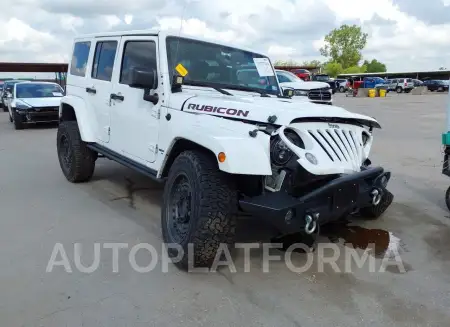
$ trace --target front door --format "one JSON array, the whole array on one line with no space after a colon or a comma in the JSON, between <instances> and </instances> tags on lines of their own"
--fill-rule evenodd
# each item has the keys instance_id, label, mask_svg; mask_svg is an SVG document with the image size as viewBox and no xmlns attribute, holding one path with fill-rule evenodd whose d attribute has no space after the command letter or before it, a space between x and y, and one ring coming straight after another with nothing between
<instances>
[{"instance_id":1,"label":"front door","mask_svg":"<svg viewBox=\"0 0 450 327\"><path fill-rule=\"evenodd\" d=\"M90 94L91 99L90 103L94 110L97 122L97 130L96 134L100 143L108 143L110 139L110 117L111 103L110 96L113 86L111 81L114 71L120 69L114 65L117 53L117 49L119 45L120 37L106 37L96 39L95 50L90 76L88 78L89 81L85 91Z\"/></svg>"},{"instance_id":2,"label":"front door","mask_svg":"<svg viewBox=\"0 0 450 327\"><path fill-rule=\"evenodd\" d=\"M161 95L159 89L163 86L158 86L157 90L146 90L129 86L130 82L131 72L133 68L139 68L145 70L155 70L159 79L158 40L157 36L127 36L121 38L121 44L119 50L119 59L120 63L116 65L121 70L114 73L112 94L113 94L112 106L111 127L112 142L114 147L119 149L122 154L143 164L155 162L158 150L159 115L160 109L161 99L157 104L144 100L144 92L157 93ZM157 85L161 85L160 80Z\"/></svg>"}]
</instances>

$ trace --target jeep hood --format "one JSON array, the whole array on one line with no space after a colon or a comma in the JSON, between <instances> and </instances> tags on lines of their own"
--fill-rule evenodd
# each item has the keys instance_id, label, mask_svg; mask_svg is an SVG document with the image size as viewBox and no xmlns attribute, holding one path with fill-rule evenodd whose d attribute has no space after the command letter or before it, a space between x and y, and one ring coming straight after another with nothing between
<instances>
[{"instance_id":1,"label":"jeep hood","mask_svg":"<svg viewBox=\"0 0 450 327\"><path fill-rule=\"evenodd\" d=\"M278 125L289 125L293 120L310 119L338 119L361 124L372 127L381 128L379 124L374 118L367 116L350 112L340 107L335 106L315 104L308 101L299 101L274 97L246 96L235 95L231 96L216 94L215 91L197 95L191 94L183 91L183 93L175 93L171 95L169 107L187 112L192 113L213 115L226 118L237 119L256 122L267 123L270 116L278 117L274 123Z\"/></svg>"}]
</instances>

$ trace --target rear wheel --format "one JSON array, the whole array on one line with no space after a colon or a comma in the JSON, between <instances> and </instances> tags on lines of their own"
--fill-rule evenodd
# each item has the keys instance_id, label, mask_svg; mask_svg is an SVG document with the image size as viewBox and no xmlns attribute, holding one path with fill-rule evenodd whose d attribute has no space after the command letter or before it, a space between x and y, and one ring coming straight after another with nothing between
<instances>
[{"instance_id":1,"label":"rear wheel","mask_svg":"<svg viewBox=\"0 0 450 327\"><path fill-rule=\"evenodd\" d=\"M345 88L342 86L341 85L339 89L340 93L344 93L345 92Z\"/></svg>"},{"instance_id":2,"label":"rear wheel","mask_svg":"<svg viewBox=\"0 0 450 327\"><path fill-rule=\"evenodd\" d=\"M446 192L445 197L445 201L448 209L450 210L450 187L449 187Z\"/></svg>"},{"instance_id":3,"label":"rear wheel","mask_svg":"<svg viewBox=\"0 0 450 327\"><path fill-rule=\"evenodd\" d=\"M402 87L398 86L396 89L396 92L400 94L400 92L401 94L403 90Z\"/></svg>"},{"instance_id":4,"label":"rear wheel","mask_svg":"<svg viewBox=\"0 0 450 327\"><path fill-rule=\"evenodd\" d=\"M438 92L442 92L443 91L443 87L439 87L438 90Z\"/></svg>"},{"instance_id":5,"label":"rear wheel","mask_svg":"<svg viewBox=\"0 0 450 327\"><path fill-rule=\"evenodd\" d=\"M191 267L210 267L214 261L217 251L221 245L231 246L234 242L237 208L237 194L233 179L218 169L216 159L207 153L196 151L187 151L180 154L173 163L164 189L163 205L161 215L162 231L164 243L177 244L182 250L181 255L175 248L168 248L169 257L178 259L173 261L180 269L187 270Z\"/></svg>"},{"instance_id":6,"label":"rear wheel","mask_svg":"<svg viewBox=\"0 0 450 327\"><path fill-rule=\"evenodd\" d=\"M57 138L57 150L60 166L67 180L74 183L85 182L91 179L95 167L96 153L87 147L86 143L82 141L79 131L77 121L66 121L60 123L58 127Z\"/></svg>"}]
</instances>

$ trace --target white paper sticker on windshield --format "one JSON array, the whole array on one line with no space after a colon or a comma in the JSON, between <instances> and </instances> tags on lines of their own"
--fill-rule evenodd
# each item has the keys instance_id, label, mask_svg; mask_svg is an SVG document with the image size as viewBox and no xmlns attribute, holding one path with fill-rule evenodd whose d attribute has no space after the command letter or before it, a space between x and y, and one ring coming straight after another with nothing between
<instances>
[{"instance_id":1,"label":"white paper sticker on windshield","mask_svg":"<svg viewBox=\"0 0 450 327\"><path fill-rule=\"evenodd\" d=\"M270 76L274 76L273 68L272 67L268 58L253 58L255 65L259 75L262 77Z\"/></svg>"},{"instance_id":2,"label":"white paper sticker on windshield","mask_svg":"<svg viewBox=\"0 0 450 327\"><path fill-rule=\"evenodd\" d=\"M59 92L53 92L53 96L63 96L63 94Z\"/></svg>"}]
</instances>

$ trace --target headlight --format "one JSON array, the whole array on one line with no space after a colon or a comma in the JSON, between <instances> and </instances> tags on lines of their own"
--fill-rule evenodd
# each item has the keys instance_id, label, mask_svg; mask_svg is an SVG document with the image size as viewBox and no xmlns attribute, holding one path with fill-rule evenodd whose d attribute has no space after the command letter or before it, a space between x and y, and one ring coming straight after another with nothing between
<instances>
[{"instance_id":1,"label":"headlight","mask_svg":"<svg viewBox=\"0 0 450 327\"><path fill-rule=\"evenodd\" d=\"M308 91L302 90L294 90L294 95L297 96L308 96Z\"/></svg>"},{"instance_id":2,"label":"headlight","mask_svg":"<svg viewBox=\"0 0 450 327\"><path fill-rule=\"evenodd\" d=\"M279 136L276 136L271 143L271 147L270 152L273 163L278 166L283 166L287 164L292 158L294 154L289 148L282 140ZM286 137L294 144L300 147L304 147L301 139L296 133L292 132L285 132Z\"/></svg>"},{"instance_id":3,"label":"headlight","mask_svg":"<svg viewBox=\"0 0 450 327\"><path fill-rule=\"evenodd\" d=\"M23 110L31 108L31 107L23 103L17 102L14 107L15 108L19 110Z\"/></svg>"}]
</instances>

